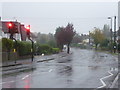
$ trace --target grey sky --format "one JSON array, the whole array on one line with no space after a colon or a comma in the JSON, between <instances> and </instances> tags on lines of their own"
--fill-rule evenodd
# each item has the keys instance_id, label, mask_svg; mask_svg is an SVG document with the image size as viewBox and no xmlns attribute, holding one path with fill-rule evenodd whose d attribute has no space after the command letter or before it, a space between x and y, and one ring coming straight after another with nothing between
<instances>
[{"instance_id":1,"label":"grey sky","mask_svg":"<svg viewBox=\"0 0 120 90\"><path fill-rule=\"evenodd\" d=\"M88 33L88 31L93 29L95 27L103 28L103 25L106 24L110 24L110 21L108 20L107 19L108 16L114 16L118 14L118 10L117 2L73 2L61 2L57 3L53 2L49 3L50 2L41 3L43 2L25 2L9 2L11 3L5 2L7 3L2 3L2 20L15 20L15 18L22 23L27 24L25 25L30 24L31 26L31 31L35 32L50 33L48 32L54 33L57 26L66 26L68 22L73 23L74 26L76 31L79 33Z\"/></svg>"}]
</instances>

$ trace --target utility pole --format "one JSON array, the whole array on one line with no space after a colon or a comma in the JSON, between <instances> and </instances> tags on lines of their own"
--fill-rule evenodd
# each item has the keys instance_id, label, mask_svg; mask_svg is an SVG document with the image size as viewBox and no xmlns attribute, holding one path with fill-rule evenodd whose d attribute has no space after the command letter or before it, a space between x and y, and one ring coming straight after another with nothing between
<instances>
[{"instance_id":1,"label":"utility pole","mask_svg":"<svg viewBox=\"0 0 120 90\"><path fill-rule=\"evenodd\" d=\"M116 16L114 16L114 53L116 53Z\"/></svg>"}]
</instances>

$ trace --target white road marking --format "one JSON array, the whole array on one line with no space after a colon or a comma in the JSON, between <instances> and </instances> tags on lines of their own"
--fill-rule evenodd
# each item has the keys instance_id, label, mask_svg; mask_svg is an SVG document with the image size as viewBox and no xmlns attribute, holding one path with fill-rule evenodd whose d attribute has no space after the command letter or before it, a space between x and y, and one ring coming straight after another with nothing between
<instances>
[{"instance_id":1,"label":"white road marking","mask_svg":"<svg viewBox=\"0 0 120 90\"><path fill-rule=\"evenodd\" d=\"M14 81L10 81L8 82L4 82L0 83L1 84L9 83L12 82L16 82Z\"/></svg>"},{"instance_id":2,"label":"white road marking","mask_svg":"<svg viewBox=\"0 0 120 90\"><path fill-rule=\"evenodd\" d=\"M31 75L32 74L29 74L24 77L21 79L23 80Z\"/></svg>"},{"instance_id":3,"label":"white road marking","mask_svg":"<svg viewBox=\"0 0 120 90\"><path fill-rule=\"evenodd\" d=\"M111 68L111 71L113 71L113 68Z\"/></svg>"},{"instance_id":4,"label":"white road marking","mask_svg":"<svg viewBox=\"0 0 120 90\"><path fill-rule=\"evenodd\" d=\"M105 82L102 80L104 79L112 76L113 75L109 70L108 72L110 75L104 77L99 80L101 81L103 85L97 88L102 88L106 86Z\"/></svg>"},{"instance_id":5,"label":"white road marking","mask_svg":"<svg viewBox=\"0 0 120 90\"><path fill-rule=\"evenodd\" d=\"M52 72L54 70L50 69L49 72Z\"/></svg>"},{"instance_id":6,"label":"white road marking","mask_svg":"<svg viewBox=\"0 0 120 90\"><path fill-rule=\"evenodd\" d=\"M118 68L115 68L115 71L118 71Z\"/></svg>"}]
</instances>

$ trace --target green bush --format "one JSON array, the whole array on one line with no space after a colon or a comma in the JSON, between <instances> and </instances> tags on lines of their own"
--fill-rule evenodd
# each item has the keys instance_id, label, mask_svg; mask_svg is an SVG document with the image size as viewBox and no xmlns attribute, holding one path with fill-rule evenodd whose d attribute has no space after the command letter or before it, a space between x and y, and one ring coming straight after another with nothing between
<instances>
[{"instance_id":1,"label":"green bush","mask_svg":"<svg viewBox=\"0 0 120 90\"><path fill-rule=\"evenodd\" d=\"M52 52L52 48L48 45L44 45L46 44L42 45L39 45L37 49L37 53L40 54L44 53L45 54L51 54Z\"/></svg>"},{"instance_id":2,"label":"green bush","mask_svg":"<svg viewBox=\"0 0 120 90\"><path fill-rule=\"evenodd\" d=\"M24 56L32 54L31 53L31 49L32 45L31 42L23 41L17 41L17 45L15 41L5 38L2 38L2 50L5 52L12 52L12 50L16 47L17 48L17 52L19 56ZM33 51L39 54L43 54L41 53L47 54L58 53L59 52L59 48L53 48L50 46L46 44L42 45L41 45L37 43L33 45L35 46L34 47Z\"/></svg>"},{"instance_id":3,"label":"green bush","mask_svg":"<svg viewBox=\"0 0 120 90\"><path fill-rule=\"evenodd\" d=\"M21 41L17 41L17 49L20 56L30 55L31 53L31 46L32 46L30 42Z\"/></svg>"},{"instance_id":4,"label":"green bush","mask_svg":"<svg viewBox=\"0 0 120 90\"><path fill-rule=\"evenodd\" d=\"M45 44L43 45L38 44L40 45L37 45L37 46L36 50L37 48L36 53L41 55L42 53L47 54L51 54L54 53L52 54L58 53L60 49L58 48L53 48L50 46Z\"/></svg>"},{"instance_id":5,"label":"green bush","mask_svg":"<svg viewBox=\"0 0 120 90\"><path fill-rule=\"evenodd\" d=\"M53 54L58 53L59 53L60 49L58 48L52 48L52 53L55 53Z\"/></svg>"},{"instance_id":6,"label":"green bush","mask_svg":"<svg viewBox=\"0 0 120 90\"><path fill-rule=\"evenodd\" d=\"M108 47L109 41L108 39L104 39L100 44L100 47Z\"/></svg>"},{"instance_id":7,"label":"green bush","mask_svg":"<svg viewBox=\"0 0 120 90\"><path fill-rule=\"evenodd\" d=\"M2 52L2 39L0 39L0 52Z\"/></svg>"},{"instance_id":8,"label":"green bush","mask_svg":"<svg viewBox=\"0 0 120 90\"><path fill-rule=\"evenodd\" d=\"M2 51L5 52L5 51L10 52L13 47L13 41L9 39L5 38L2 38Z\"/></svg>"}]
</instances>

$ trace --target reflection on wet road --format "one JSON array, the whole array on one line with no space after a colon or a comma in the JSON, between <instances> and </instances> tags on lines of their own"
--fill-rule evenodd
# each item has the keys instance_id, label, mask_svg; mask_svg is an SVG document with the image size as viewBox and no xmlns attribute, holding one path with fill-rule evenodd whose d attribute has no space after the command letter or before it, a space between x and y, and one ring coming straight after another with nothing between
<instances>
[{"instance_id":1,"label":"reflection on wet road","mask_svg":"<svg viewBox=\"0 0 120 90\"><path fill-rule=\"evenodd\" d=\"M72 54L61 53L56 55L54 55L55 59L51 61L36 63L36 69L34 70L21 72L19 73L15 73L12 75L3 76L2 84L0 84L4 88L96 88L102 85L101 81L100 80L101 78L106 76L109 75L108 70L109 72L112 68L114 72L117 67L117 57L113 56L112 56L109 54L108 54L97 52L90 50L72 49ZM53 57L52 55L51 57Z\"/></svg>"}]
</instances>

